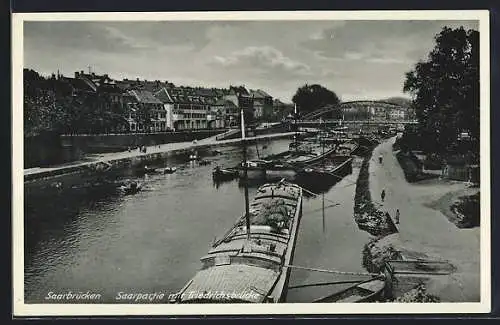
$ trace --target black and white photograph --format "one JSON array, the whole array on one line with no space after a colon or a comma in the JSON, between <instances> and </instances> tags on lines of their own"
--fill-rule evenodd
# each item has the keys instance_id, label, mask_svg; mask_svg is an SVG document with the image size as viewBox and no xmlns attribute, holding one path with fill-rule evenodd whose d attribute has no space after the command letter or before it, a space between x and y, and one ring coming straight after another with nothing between
<instances>
[{"instance_id":1,"label":"black and white photograph","mask_svg":"<svg viewBox=\"0 0 500 325\"><path fill-rule=\"evenodd\" d=\"M57 13L13 14L13 151L14 311L20 315L243 314L490 312L489 36L488 11L464 11L342 12Z\"/></svg>"}]
</instances>

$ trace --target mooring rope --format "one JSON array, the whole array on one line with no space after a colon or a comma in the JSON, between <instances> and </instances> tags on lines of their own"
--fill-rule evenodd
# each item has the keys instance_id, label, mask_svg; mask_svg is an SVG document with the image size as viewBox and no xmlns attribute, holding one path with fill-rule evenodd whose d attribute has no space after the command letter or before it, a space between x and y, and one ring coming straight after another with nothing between
<instances>
[{"instance_id":1,"label":"mooring rope","mask_svg":"<svg viewBox=\"0 0 500 325\"><path fill-rule=\"evenodd\" d=\"M317 209L310 210L306 210L305 212L310 213L312 213L323 210L323 208L317 208ZM324 208L325 209L326 209L338 206L341 204L337 203L336 204L332 204L325 207Z\"/></svg>"},{"instance_id":2,"label":"mooring rope","mask_svg":"<svg viewBox=\"0 0 500 325\"><path fill-rule=\"evenodd\" d=\"M322 269L307 267L292 265L289 264L284 266L285 267L291 268L300 269L319 272L336 274L345 275L349 275L370 276L383 276L379 273L375 273L359 272L351 272L334 270L330 270Z\"/></svg>"},{"instance_id":3,"label":"mooring rope","mask_svg":"<svg viewBox=\"0 0 500 325\"><path fill-rule=\"evenodd\" d=\"M291 286L288 287L288 289L297 289L307 287L318 286L322 286L342 284L351 284L364 282L361 280L350 280L348 281L341 281L329 282L313 283L309 283L301 285Z\"/></svg>"}]
</instances>

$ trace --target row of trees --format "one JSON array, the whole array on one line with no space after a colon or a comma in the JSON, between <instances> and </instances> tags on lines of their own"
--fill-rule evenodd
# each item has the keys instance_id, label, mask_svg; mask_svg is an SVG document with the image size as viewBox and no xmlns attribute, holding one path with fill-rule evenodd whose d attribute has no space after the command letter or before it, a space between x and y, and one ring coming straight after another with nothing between
<instances>
[{"instance_id":1,"label":"row of trees","mask_svg":"<svg viewBox=\"0 0 500 325\"><path fill-rule=\"evenodd\" d=\"M125 118L125 109L122 103L111 100L109 92L80 92L76 95L70 83L63 79L57 79L53 76L48 78L39 75L35 70L24 69L24 132L26 136L38 134L47 131L52 131L58 133L100 133L114 131L128 128L128 124Z\"/></svg>"},{"instance_id":2,"label":"row of trees","mask_svg":"<svg viewBox=\"0 0 500 325\"><path fill-rule=\"evenodd\" d=\"M435 38L435 47L430 53L426 61L418 62L413 70L407 73L403 90L413 95L413 104L419 124L417 129L423 149L427 152L443 155L452 155L464 151L478 150L480 146L474 145L464 147L459 139L459 135L463 132L467 132L470 136L473 143L478 143L479 137L479 32L474 30L466 30L462 27L455 29L445 27Z\"/></svg>"}]
</instances>

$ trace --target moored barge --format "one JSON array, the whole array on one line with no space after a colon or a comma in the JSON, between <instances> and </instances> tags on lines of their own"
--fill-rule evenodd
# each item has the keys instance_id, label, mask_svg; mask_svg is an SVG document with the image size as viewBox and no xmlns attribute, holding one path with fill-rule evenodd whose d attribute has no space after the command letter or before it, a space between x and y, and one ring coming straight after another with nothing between
<instances>
[{"instance_id":1,"label":"moored barge","mask_svg":"<svg viewBox=\"0 0 500 325\"><path fill-rule=\"evenodd\" d=\"M201 258L202 267L175 297L172 302L179 303L272 303L283 302L286 298L290 269L286 266L292 263L299 225L302 214L302 187L283 181L276 183L266 184L260 187L249 207L249 215L239 218L234 226L219 240L214 243L206 256Z\"/></svg>"}]
</instances>

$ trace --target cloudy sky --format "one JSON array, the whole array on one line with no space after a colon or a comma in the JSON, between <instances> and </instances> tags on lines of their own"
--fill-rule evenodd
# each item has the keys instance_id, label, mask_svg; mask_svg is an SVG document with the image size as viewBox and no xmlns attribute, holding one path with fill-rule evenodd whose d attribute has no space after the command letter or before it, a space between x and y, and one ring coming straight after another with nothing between
<instances>
[{"instance_id":1,"label":"cloudy sky","mask_svg":"<svg viewBox=\"0 0 500 325\"><path fill-rule=\"evenodd\" d=\"M289 101L298 87L306 83L318 83L336 92L342 100L367 99L380 99L392 96L403 96L402 87L405 72L410 70L417 61L425 58L434 45L433 37L445 26L478 29L478 23L470 21L335 21L239 21L115 22L24 22L24 66L46 75L59 70L63 75L72 76L74 71L87 70L89 65L96 74L108 73L114 79L133 78L166 80L182 85L226 87L231 84L264 89L274 97Z\"/></svg>"}]
</instances>

